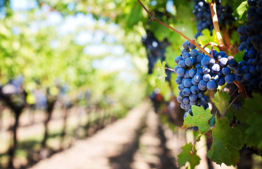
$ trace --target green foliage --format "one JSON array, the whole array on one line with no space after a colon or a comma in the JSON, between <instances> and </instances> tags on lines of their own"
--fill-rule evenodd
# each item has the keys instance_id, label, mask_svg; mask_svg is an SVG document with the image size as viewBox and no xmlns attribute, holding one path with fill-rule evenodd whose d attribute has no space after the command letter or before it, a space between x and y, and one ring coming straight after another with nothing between
<instances>
[{"instance_id":1,"label":"green foliage","mask_svg":"<svg viewBox=\"0 0 262 169\"><path fill-rule=\"evenodd\" d=\"M251 98L249 98L245 99L243 104L242 108L235 113L236 118L240 121L240 122L245 123L246 121L252 113L259 112L262 110L262 96L259 94L257 94L253 93L253 97Z\"/></svg>"},{"instance_id":2,"label":"green foliage","mask_svg":"<svg viewBox=\"0 0 262 169\"><path fill-rule=\"evenodd\" d=\"M242 61L243 61L243 57L245 52L245 50L241 51L239 51L235 56L234 58L238 63Z\"/></svg>"},{"instance_id":3,"label":"green foliage","mask_svg":"<svg viewBox=\"0 0 262 169\"><path fill-rule=\"evenodd\" d=\"M204 110L204 108L202 107L192 106L192 108L193 116L188 116L184 119L184 123L183 128L193 127L194 126L198 126L200 133L203 134L210 130L210 127L208 123L209 119L213 116L212 115L209 109Z\"/></svg>"},{"instance_id":4,"label":"green foliage","mask_svg":"<svg viewBox=\"0 0 262 169\"><path fill-rule=\"evenodd\" d=\"M166 62L164 61L161 65L161 63L160 59L157 63L157 76L155 80L155 82L157 86L161 86L165 81L166 74L165 73L165 66Z\"/></svg>"},{"instance_id":5,"label":"green foliage","mask_svg":"<svg viewBox=\"0 0 262 169\"><path fill-rule=\"evenodd\" d=\"M214 99L212 100L220 112L221 115L225 112L229 105L229 102L231 99L229 95L229 94L226 93L221 91L219 91L214 95ZM233 119L233 108L231 108L233 107L229 108L226 114L226 118L227 116L230 121Z\"/></svg>"},{"instance_id":6,"label":"green foliage","mask_svg":"<svg viewBox=\"0 0 262 169\"><path fill-rule=\"evenodd\" d=\"M239 6L238 6L236 10L238 15L239 15L240 20L241 19L245 12L247 8L247 1L242 2Z\"/></svg>"},{"instance_id":7,"label":"green foliage","mask_svg":"<svg viewBox=\"0 0 262 169\"><path fill-rule=\"evenodd\" d=\"M250 147L254 146L258 148L258 149L262 149L262 129L261 131L262 123L261 125L262 116L261 114L253 113L252 113L247 120L247 124L249 125L246 129L245 134L246 132L246 143L248 147Z\"/></svg>"},{"instance_id":8,"label":"green foliage","mask_svg":"<svg viewBox=\"0 0 262 169\"><path fill-rule=\"evenodd\" d=\"M213 139L213 143L210 150L208 152L208 157L213 161L221 165L223 162L227 165L235 165L239 160L239 151L242 147L242 142L241 137L242 139L241 132L237 129L231 128L229 125L229 121L226 117L221 119L216 119L216 123L215 126L212 131Z\"/></svg>"},{"instance_id":9,"label":"green foliage","mask_svg":"<svg viewBox=\"0 0 262 169\"><path fill-rule=\"evenodd\" d=\"M178 162L180 166L180 167L185 166L188 161L190 168L192 168L192 169L200 163L200 157L196 154L196 150L194 146L193 147L192 143L187 143L186 145L182 147L182 154L181 152L178 156Z\"/></svg>"}]
</instances>

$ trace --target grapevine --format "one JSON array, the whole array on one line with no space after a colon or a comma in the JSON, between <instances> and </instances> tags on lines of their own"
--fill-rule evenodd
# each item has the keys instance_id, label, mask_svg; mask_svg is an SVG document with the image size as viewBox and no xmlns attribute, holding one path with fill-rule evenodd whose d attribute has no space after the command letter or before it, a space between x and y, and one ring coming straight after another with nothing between
<instances>
[{"instance_id":1,"label":"grapevine","mask_svg":"<svg viewBox=\"0 0 262 169\"><path fill-rule=\"evenodd\" d=\"M229 43L229 35L225 31L225 24L231 25L235 20L232 16L233 9L228 4L224 7L217 1L206 3L205 1L195 0L195 6L193 12L198 20L196 38L202 34L201 32L206 28L210 30L211 36L213 28L215 29L218 45L212 42L207 43L203 47L194 40L191 40L182 33L157 19L148 11L142 3L138 1L148 14L151 21L155 21L174 31L187 40L181 45L183 48L180 55L174 58L176 65L173 69L177 76L175 82L179 91L177 95L177 100L180 104L180 107L185 110L183 127L188 129L192 127L203 135L211 132L213 139L213 143L208 153L209 158L219 164L235 165L235 162L239 162L239 157L229 155L227 159L222 157L217 143L218 133L224 131L225 135L230 134L234 135L241 144L236 144L237 146L233 149L228 151L226 147L232 139L224 140L225 148L220 147L222 152L230 151L239 155L239 150L252 146L259 148L258 144L248 142L244 143L241 137L244 133L248 135L252 133L249 132L251 126L246 126L245 131L238 129L245 124L251 125L249 120L243 118L243 111L250 111L250 103L259 97L261 99L260 93L262 88L261 65L261 51L260 38L261 18L260 9L262 5L262 1L254 0L248 0L247 19L247 26L240 26L237 30L241 43L239 47L239 53L236 54L236 59L228 53L232 51L231 41ZM211 112L213 108L208 107L211 102L216 106L219 113L215 120L215 124L209 124L212 115ZM212 50L208 53L205 48L210 45ZM262 110L260 106L255 109L257 113ZM210 91L214 91L215 95L209 95ZM250 118L257 116L257 114L252 114ZM217 47L220 51L214 50L213 47ZM194 145L190 145L195 153ZM223 35L219 32L222 27ZM177 157L182 158L182 154ZM194 165L189 161L189 165ZM260 100L255 101L259 104ZM222 99L222 103L218 100ZM185 165L183 162L179 164ZM228 129L223 129L223 126ZM225 39L226 45L224 44Z\"/></svg>"}]
</instances>

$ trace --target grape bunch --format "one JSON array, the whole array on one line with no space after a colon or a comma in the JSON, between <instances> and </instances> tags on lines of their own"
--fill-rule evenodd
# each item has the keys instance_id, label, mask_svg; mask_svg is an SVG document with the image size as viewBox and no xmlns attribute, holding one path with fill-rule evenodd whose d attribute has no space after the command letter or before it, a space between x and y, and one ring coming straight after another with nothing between
<instances>
[{"instance_id":1,"label":"grape bunch","mask_svg":"<svg viewBox=\"0 0 262 169\"><path fill-rule=\"evenodd\" d=\"M153 72L154 67L158 60L161 60L161 62L165 60L165 50L168 45L169 47L169 42L165 39L162 41L157 40L157 39L152 32L148 30L146 36L142 38L142 42L145 47L146 47L148 62L148 74L152 74ZM169 70L165 70L165 72L167 76L165 79L165 80L170 81L171 72ZM168 64L166 67L170 68L169 67Z\"/></svg>"},{"instance_id":2,"label":"grape bunch","mask_svg":"<svg viewBox=\"0 0 262 169\"><path fill-rule=\"evenodd\" d=\"M208 29L210 31L210 35L212 35L213 26L211 12L209 6L209 4L204 1L206 0L195 0L193 13L195 16L198 22L197 23L197 31L198 31L195 35L196 40L201 34L202 36L202 32L204 29ZM229 5L227 5L224 7L222 7L222 6L218 0L216 0L216 9L218 14L218 21L220 26L223 24L232 25L234 19L232 15L233 10L232 9Z\"/></svg>"},{"instance_id":3,"label":"grape bunch","mask_svg":"<svg viewBox=\"0 0 262 169\"><path fill-rule=\"evenodd\" d=\"M246 26L242 26L238 28L237 32L238 32L241 43L239 47L239 51L245 50L243 61L240 62L235 72L236 81L240 81L244 85L249 94L253 91L257 91L262 89L262 40L261 42L262 36L262 0L248 0L249 7L247 11L248 17L248 21Z\"/></svg>"},{"instance_id":4,"label":"grape bunch","mask_svg":"<svg viewBox=\"0 0 262 169\"><path fill-rule=\"evenodd\" d=\"M181 108L187 111L185 114L186 117L188 113L193 116L191 108L192 105L200 106L204 106L204 109L208 108L208 97L203 94L208 90L216 90L219 86L223 86L226 82L232 85L235 78L232 71L239 65L232 56L227 56L225 52L222 51L220 52L213 50L214 58L210 58L210 57L201 53L197 50L195 45L191 44L187 41L183 43L183 50L181 51L181 55L175 58L175 61L178 65L173 69L177 74L176 82L180 91L177 98Z\"/></svg>"}]
</instances>

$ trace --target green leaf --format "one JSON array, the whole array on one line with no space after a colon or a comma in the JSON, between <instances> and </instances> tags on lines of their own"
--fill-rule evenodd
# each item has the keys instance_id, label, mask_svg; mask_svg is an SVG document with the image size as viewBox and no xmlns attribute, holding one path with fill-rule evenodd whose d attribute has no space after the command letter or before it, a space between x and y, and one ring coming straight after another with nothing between
<instances>
[{"instance_id":1,"label":"green leaf","mask_svg":"<svg viewBox=\"0 0 262 169\"><path fill-rule=\"evenodd\" d=\"M205 0L206 3L212 3L212 0Z\"/></svg>"},{"instance_id":2,"label":"green leaf","mask_svg":"<svg viewBox=\"0 0 262 169\"><path fill-rule=\"evenodd\" d=\"M198 126L200 132L203 134L209 130L210 128L209 124L208 123L209 119L213 116L212 115L209 109L206 109L206 110L202 107L192 106L192 108L193 116L188 116L184 119L184 123L183 128L193 127L194 126Z\"/></svg>"},{"instance_id":3,"label":"green leaf","mask_svg":"<svg viewBox=\"0 0 262 169\"><path fill-rule=\"evenodd\" d=\"M185 166L185 165L188 161L191 169L196 168L194 167L200 163L200 158L196 153L196 151L195 146L194 148L191 142L189 143L188 143L184 146L182 148L183 151L178 155L178 162L180 166L180 167Z\"/></svg>"},{"instance_id":4,"label":"green leaf","mask_svg":"<svg viewBox=\"0 0 262 169\"><path fill-rule=\"evenodd\" d=\"M238 14L240 19L241 19L247 8L247 1L242 2L239 6L238 6L236 11L237 11Z\"/></svg>"},{"instance_id":5,"label":"green leaf","mask_svg":"<svg viewBox=\"0 0 262 169\"><path fill-rule=\"evenodd\" d=\"M240 157L239 155L239 151L242 147L242 137L241 133L238 129L232 128L230 127L230 123L228 119L227 118L224 118L220 119L216 119L216 124L212 131L213 137L213 143L210 150L208 152L207 156L213 161L221 165L223 163L229 166L230 165L234 165L238 162Z\"/></svg>"},{"instance_id":6,"label":"green leaf","mask_svg":"<svg viewBox=\"0 0 262 169\"><path fill-rule=\"evenodd\" d=\"M229 102L231 99L228 93L227 93L220 91L218 92L214 95L214 99L212 101L216 106L220 112L221 115L225 112L229 105ZM233 119L233 109L231 108L229 108L227 113L226 114L226 115L230 121Z\"/></svg>"},{"instance_id":7,"label":"green leaf","mask_svg":"<svg viewBox=\"0 0 262 169\"><path fill-rule=\"evenodd\" d=\"M243 61L243 57L245 52L245 50L241 51L239 51L238 54L235 55L234 59L239 63L241 61Z\"/></svg>"},{"instance_id":8,"label":"green leaf","mask_svg":"<svg viewBox=\"0 0 262 169\"><path fill-rule=\"evenodd\" d=\"M162 65L160 59L157 63L157 76L155 80L155 82L157 86L161 86L165 81L165 77L167 76L165 73L165 66L166 62L164 61Z\"/></svg>"},{"instance_id":9,"label":"green leaf","mask_svg":"<svg viewBox=\"0 0 262 169\"><path fill-rule=\"evenodd\" d=\"M242 123L246 123L246 121L248 118L250 114L250 112L244 107L243 107L236 112L234 113L236 114L234 114L237 119Z\"/></svg>"},{"instance_id":10,"label":"green leaf","mask_svg":"<svg viewBox=\"0 0 262 169\"><path fill-rule=\"evenodd\" d=\"M262 96L259 94L253 93L252 96L254 97L250 98L246 98L244 103L241 109L236 112L235 115L238 120L243 123L246 123L246 121L252 113L262 111Z\"/></svg>"},{"instance_id":11,"label":"green leaf","mask_svg":"<svg viewBox=\"0 0 262 169\"><path fill-rule=\"evenodd\" d=\"M262 110L262 96L259 94L253 93L252 96L254 97L245 100L244 107L245 107L251 112L257 112Z\"/></svg>"},{"instance_id":12,"label":"green leaf","mask_svg":"<svg viewBox=\"0 0 262 169\"><path fill-rule=\"evenodd\" d=\"M249 126L246 130L246 143L248 147L250 147L254 146L260 149L262 148L262 132L261 127L262 129L262 122L261 124L262 119L262 115L257 113L252 113L252 115L250 115L247 121L247 124L249 124Z\"/></svg>"}]
</instances>

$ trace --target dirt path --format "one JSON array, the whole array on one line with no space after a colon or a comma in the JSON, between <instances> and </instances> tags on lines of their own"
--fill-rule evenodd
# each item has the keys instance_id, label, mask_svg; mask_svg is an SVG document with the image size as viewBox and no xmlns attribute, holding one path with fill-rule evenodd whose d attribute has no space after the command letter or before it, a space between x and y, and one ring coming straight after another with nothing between
<instances>
[{"instance_id":1,"label":"dirt path","mask_svg":"<svg viewBox=\"0 0 262 169\"><path fill-rule=\"evenodd\" d=\"M67 150L57 154L48 159L43 160L31 168L34 169L61 169L100 169L115 168L117 167L115 161L118 161L120 156L119 152L126 153L121 160L126 160L126 164L128 165L132 160L133 155L136 151L136 142L137 138L140 134L144 124L145 118L150 107L149 103L144 103L133 110L124 118L107 127L96 134L92 137L82 141L77 141L74 146ZM129 166L123 166L125 168L129 168Z\"/></svg>"}]
</instances>

